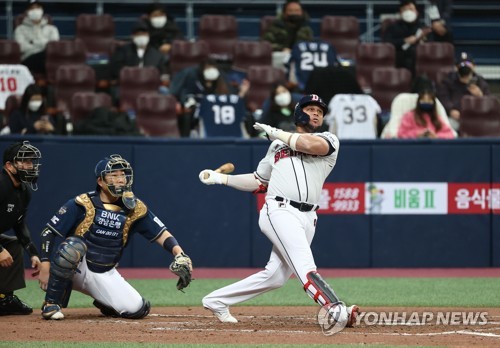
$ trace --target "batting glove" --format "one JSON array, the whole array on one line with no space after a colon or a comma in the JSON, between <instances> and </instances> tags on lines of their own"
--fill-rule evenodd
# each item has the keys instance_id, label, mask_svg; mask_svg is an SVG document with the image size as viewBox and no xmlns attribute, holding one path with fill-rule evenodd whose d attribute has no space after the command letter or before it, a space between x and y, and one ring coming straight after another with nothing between
<instances>
[{"instance_id":1,"label":"batting glove","mask_svg":"<svg viewBox=\"0 0 500 348\"><path fill-rule=\"evenodd\" d=\"M201 182L207 185L222 184L226 184L227 182L227 175L215 172L215 171L207 169L205 169L199 173L199 178Z\"/></svg>"},{"instance_id":2,"label":"batting glove","mask_svg":"<svg viewBox=\"0 0 500 348\"><path fill-rule=\"evenodd\" d=\"M265 132L269 140L272 141L279 138L279 133L283 131L282 130L270 126L266 124L262 124L257 122L253 126L256 130Z\"/></svg>"}]
</instances>

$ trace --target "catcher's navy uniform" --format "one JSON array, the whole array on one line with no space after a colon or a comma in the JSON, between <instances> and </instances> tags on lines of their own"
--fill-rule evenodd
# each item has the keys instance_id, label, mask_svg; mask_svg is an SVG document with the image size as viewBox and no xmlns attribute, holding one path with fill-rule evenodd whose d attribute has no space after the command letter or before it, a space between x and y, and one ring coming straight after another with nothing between
<instances>
[{"instance_id":1,"label":"catcher's navy uniform","mask_svg":"<svg viewBox=\"0 0 500 348\"><path fill-rule=\"evenodd\" d=\"M133 235L137 233L149 240L158 242L171 252L178 243L169 233L161 220L151 212L143 202L135 197L132 192L133 172L129 163L117 154L98 162L95 170L98 184L101 191L94 191L82 194L66 202L50 220L42 233L42 246L41 257L42 263L50 260L50 272L42 315L46 319L64 319L61 308L67 306L71 289L77 290L94 298L94 304L104 315L134 319L140 319L149 313L150 305L119 273L116 268L124 250ZM191 259L183 253L176 255L174 263L186 263L187 272L185 276L189 278L178 288L182 289L189 284ZM52 254L56 235L65 239ZM179 267L171 267L172 271L179 276ZM105 197L108 202L102 202Z\"/></svg>"}]
</instances>

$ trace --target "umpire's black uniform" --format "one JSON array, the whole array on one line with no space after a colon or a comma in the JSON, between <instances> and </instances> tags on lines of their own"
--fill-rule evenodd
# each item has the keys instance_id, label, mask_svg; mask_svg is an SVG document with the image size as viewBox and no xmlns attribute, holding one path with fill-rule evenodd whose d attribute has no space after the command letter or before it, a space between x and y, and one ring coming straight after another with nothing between
<instances>
[{"instance_id":1,"label":"umpire's black uniform","mask_svg":"<svg viewBox=\"0 0 500 348\"><path fill-rule=\"evenodd\" d=\"M13 295L14 290L25 288L23 249L24 247L31 256L37 255L37 251L31 241L28 229L25 222L25 216L31 197L31 193L28 187L24 182L19 187L15 187L11 179L4 169L0 175L0 251L7 248L13 259L13 264L9 267L0 267L0 315L11 314L27 314L32 312L32 309L23 303ZM13 236L9 236L4 233L11 229L15 231L17 238ZM22 313L11 313L13 308L15 312L17 311Z\"/></svg>"}]
</instances>

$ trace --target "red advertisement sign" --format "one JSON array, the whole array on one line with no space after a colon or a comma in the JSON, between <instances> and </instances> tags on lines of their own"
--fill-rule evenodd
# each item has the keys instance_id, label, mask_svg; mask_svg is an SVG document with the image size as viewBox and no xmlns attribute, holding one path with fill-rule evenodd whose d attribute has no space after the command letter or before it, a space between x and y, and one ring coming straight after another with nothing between
<instances>
[{"instance_id":1,"label":"red advertisement sign","mask_svg":"<svg viewBox=\"0 0 500 348\"><path fill-rule=\"evenodd\" d=\"M448 214L488 214L492 212L496 214L500 213L500 204L499 200L500 196L500 184L493 184L493 186L489 183L448 183Z\"/></svg>"}]
</instances>

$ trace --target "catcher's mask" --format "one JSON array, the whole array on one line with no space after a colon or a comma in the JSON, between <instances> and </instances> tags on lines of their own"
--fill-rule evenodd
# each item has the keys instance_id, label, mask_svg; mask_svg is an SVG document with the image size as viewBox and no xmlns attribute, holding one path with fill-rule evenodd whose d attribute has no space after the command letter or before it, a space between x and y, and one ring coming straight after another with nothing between
<instances>
[{"instance_id":1,"label":"catcher's mask","mask_svg":"<svg viewBox=\"0 0 500 348\"><path fill-rule=\"evenodd\" d=\"M42 158L40 150L28 142L30 141L24 141L12 145L5 151L3 160L4 164L7 162L11 162L16 169L16 174L12 175L19 181L25 183L34 191L38 190L37 182L40 172L40 165L41 167L40 159Z\"/></svg>"},{"instance_id":2,"label":"catcher's mask","mask_svg":"<svg viewBox=\"0 0 500 348\"><path fill-rule=\"evenodd\" d=\"M305 127L309 126L310 118L308 114L303 111L303 108L309 105L313 104L319 106L323 111L324 116L327 114L328 108L327 106L319 96L315 94L311 94L302 97L296 105L294 110L295 124Z\"/></svg>"},{"instance_id":3,"label":"catcher's mask","mask_svg":"<svg viewBox=\"0 0 500 348\"><path fill-rule=\"evenodd\" d=\"M124 159L118 154L114 154L109 156L98 162L95 168L95 174L97 178L101 178L103 182L107 187L112 196L117 197L121 197L128 198L132 190L133 178L133 170L129 162ZM125 182L123 185L117 186L113 180L110 184L106 179L106 175L116 171L122 171L125 178Z\"/></svg>"}]
</instances>

